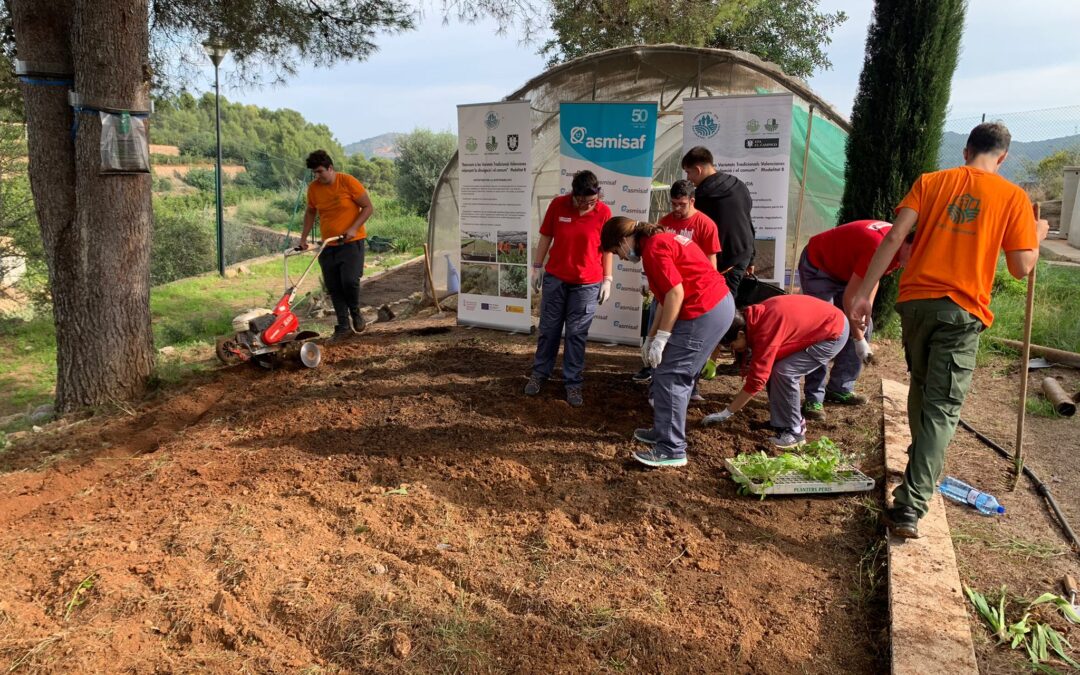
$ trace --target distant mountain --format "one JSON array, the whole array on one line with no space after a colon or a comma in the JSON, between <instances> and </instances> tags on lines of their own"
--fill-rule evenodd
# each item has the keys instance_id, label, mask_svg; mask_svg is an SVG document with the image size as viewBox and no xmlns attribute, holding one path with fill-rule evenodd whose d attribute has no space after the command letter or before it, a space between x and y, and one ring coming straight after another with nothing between
<instances>
[{"instance_id":1,"label":"distant mountain","mask_svg":"<svg viewBox=\"0 0 1080 675\"><path fill-rule=\"evenodd\" d=\"M1080 135L1028 142L1012 141L1009 156L1001 168L1001 176L1018 183L1026 178L1025 166L1030 162L1036 162L1059 150L1080 148ZM939 168L946 168L963 164L963 149L966 143L967 135L954 132L945 132L939 152Z\"/></svg>"},{"instance_id":2,"label":"distant mountain","mask_svg":"<svg viewBox=\"0 0 1080 675\"><path fill-rule=\"evenodd\" d=\"M360 154L369 159L379 157L393 159L398 156L396 145L396 140L401 134L397 132L391 132L345 145L344 149L346 156Z\"/></svg>"}]
</instances>

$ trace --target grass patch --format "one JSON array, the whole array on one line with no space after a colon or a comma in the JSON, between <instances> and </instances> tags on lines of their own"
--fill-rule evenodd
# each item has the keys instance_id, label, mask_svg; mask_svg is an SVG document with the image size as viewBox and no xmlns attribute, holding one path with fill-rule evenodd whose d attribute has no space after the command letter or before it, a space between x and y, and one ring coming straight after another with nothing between
<instances>
[{"instance_id":1,"label":"grass patch","mask_svg":"<svg viewBox=\"0 0 1080 675\"><path fill-rule=\"evenodd\" d=\"M1038 266L1032 325L1032 343L1040 345L1080 353L1080 268L1047 264L1041 261ZM1015 279L1009 274L1002 257L997 270L992 294L991 311L995 314L994 324L984 335L1022 341L1026 304L1026 281ZM981 340L982 348L1013 353L990 340Z\"/></svg>"},{"instance_id":2,"label":"grass patch","mask_svg":"<svg viewBox=\"0 0 1080 675\"><path fill-rule=\"evenodd\" d=\"M1047 399L1040 397L1030 397L1025 401L1026 413L1036 416L1047 418L1057 418L1061 417L1053 405Z\"/></svg>"}]
</instances>

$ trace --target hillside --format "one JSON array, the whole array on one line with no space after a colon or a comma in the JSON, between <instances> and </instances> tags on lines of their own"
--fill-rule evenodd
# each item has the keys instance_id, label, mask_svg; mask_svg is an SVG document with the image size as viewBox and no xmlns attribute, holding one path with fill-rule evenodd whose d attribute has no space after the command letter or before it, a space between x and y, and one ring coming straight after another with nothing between
<instances>
[{"instance_id":1,"label":"hillside","mask_svg":"<svg viewBox=\"0 0 1080 675\"><path fill-rule=\"evenodd\" d=\"M1080 148L1080 134L1064 137L1028 142L1015 141L1011 143L1009 158L1001 168L1001 175L1015 182L1026 179L1025 168L1028 162L1037 162L1058 150ZM967 138L966 134L948 131L944 133L939 153L939 168L945 168L962 164L962 152Z\"/></svg>"},{"instance_id":2,"label":"hillside","mask_svg":"<svg viewBox=\"0 0 1080 675\"><path fill-rule=\"evenodd\" d=\"M344 150L346 156L361 155L368 159L379 157L393 159L397 157L396 140L401 134L397 132L390 132L345 145Z\"/></svg>"}]
</instances>

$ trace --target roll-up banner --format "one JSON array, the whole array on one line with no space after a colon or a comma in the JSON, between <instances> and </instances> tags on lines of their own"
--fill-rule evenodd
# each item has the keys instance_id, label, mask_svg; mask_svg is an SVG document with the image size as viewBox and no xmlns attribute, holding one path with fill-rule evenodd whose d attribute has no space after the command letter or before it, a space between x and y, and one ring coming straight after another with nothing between
<instances>
[{"instance_id":1,"label":"roll-up banner","mask_svg":"<svg viewBox=\"0 0 1080 675\"><path fill-rule=\"evenodd\" d=\"M561 103L560 108L561 158L560 194L569 193L573 176L576 172L587 169L596 173L602 189L601 198L610 208L613 216L623 216L645 221L649 214L656 129L657 104L653 102L591 102L587 103ZM589 339L635 345L640 344L641 306L641 265L620 261L616 256L613 268L614 281L611 298L597 309L589 333Z\"/></svg>"},{"instance_id":2,"label":"roll-up banner","mask_svg":"<svg viewBox=\"0 0 1080 675\"><path fill-rule=\"evenodd\" d=\"M460 293L457 311L458 323L512 331L531 331L532 325L529 275L531 254L530 215L532 180L530 103L526 101L458 105L460 273Z\"/></svg>"},{"instance_id":3,"label":"roll-up banner","mask_svg":"<svg viewBox=\"0 0 1080 675\"><path fill-rule=\"evenodd\" d=\"M684 152L695 146L704 146L712 152L717 170L737 177L745 183L753 199L752 218L756 233L755 274L759 279L783 285L786 277L786 245L790 172L790 151L793 97L790 93L685 99L683 103L684 125Z\"/></svg>"}]
</instances>

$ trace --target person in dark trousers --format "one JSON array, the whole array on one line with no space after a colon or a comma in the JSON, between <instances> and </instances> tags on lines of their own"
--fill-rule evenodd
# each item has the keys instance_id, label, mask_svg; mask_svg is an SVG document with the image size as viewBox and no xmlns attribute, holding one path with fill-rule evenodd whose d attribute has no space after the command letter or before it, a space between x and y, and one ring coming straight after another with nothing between
<instances>
[{"instance_id":1,"label":"person in dark trousers","mask_svg":"<svg viewBox=\"0 0 1080 675\"><path fill-rule=\"evenodd\" d=\"M641 261L650 286L661 303L642 347L642 360L653 369L652 392L654 399L654 422L652 427L636 429L634 438L652 448L633 453L634 460L651 467L677 467L687 464L685 421L688 405L697 377L710 353L731 322L735 311L734 300L722 276L698 245L685 236L666 231L659 225L616 216L605 223L601 239L603 249L631 262Z\"/></svg>"},{"instance_id":2,"label":"person in dark trousers","mask_svg":"<svg viewBox=\"0 0 1080 675\"><path fill-rule=\"evenodd\" d=\"M332 159L324 150L316 150L307 157L306 164L316 177L307 188L307 205L299 246L303 251L309 247L308 238L318 215L320 236L324 240L343 234L343 241L328 245L318 257L325 284L335 310L336 322L333 338L337 339L364 330L365 324L360 309L360 280L363 275L365 253L366 221L375 213L370 197L361 182L350 175L336 172Z\"/></svg>"},{"instance_id":3,"label":"person in dark trousers","mask_svg":"<svg viewBox=\"0 0 1080 675\"><path fill-rule=\"evenodd\" d=\"M849 323L843 312L832 304L807 295L783 295L771 298L738 311L730 327L720 342L743 360L745 377L744 386L724 411L707 415L702 422L704 426L723 424L746 405L761 389L767 389L771 426L776 432L770 440L777 448L791 448L804 444L806 424L800 408L800 384L802 377L829 363L849 339Z\"/></svg>"},{"instance_id":4,"label":"person in dark trousers","mask_svg":"<svg viewBox=\"0 0 1080 675\"><path fill-rule=\"evenodd\" d=\"M1023 279L1036 267L1040 245L1050 227L1045 219L1036 221L1029 198L1023 190L997 173L1007 156L1012 135L1002 123L983 123L971 130L963 153L965 165L921 175L896 209L895 222L874 255L852 303L851 319L862 327L868 325L872 309L872 292L913 230L910 258L901 274L896 308L901 317L902 339L911 379L907 407L912 440L903 481L893 492L894 506L884 511L883 518L894 536L918 538L918 522L927 512L972 379L980 334L993 323L990 301L1000 254L1004 251L1008 271L1015 279Z\"/></svg>"},{"instance_id":5,"label":"person in dark trousers","mask_svg":"<svg viewBox=\"0 0 1080 675\"><path fill-rule=\"evenodd\" d=\"M724 276L728 287L733 295L737 296L740 283L753 263L755 248L755 232L751 217L753 203L749 190L741 180L734 176L716 170L712 153L706 147L698 146L689 150L682 159L682 167L687 177L695 186L695 208L715 223L719 236L720 250L717 259L717 268Z\"/></svg>"},{"instance_id":6,"label":"person in dark trousers","mask_svg":"<svg viewBox=\"0 0 1080 675\"><path fill-rule=\"evenodd\" d=\"M594 173L586 170L578 173L572 178L571 194L556 197L549 205L542 223L533 266L533 289L541 293L539 334L533 368L523 393L528 396L537 396L553 371L560 343L564 342L563 377L567 401L573 408L584 405L582 388L587 336L597 308L610 297L613 278L611 254L600 251L600 235L604 222L611 217L610 208L601 201L599 181Z\"/></svg>"},{"instance_id":7,"label":"person in dark trousers","mask_svg":"<svg viewBox=\"0 0 1080 675\"><path fill-rule=\"evenodd\" d=\"M887 222L872 220L859 220L834 227L810 238L797 263L802 293L833 303L847 314L872 258L881 242L892 226ZM868 400L853 390L864 366L873 356L869 341L872 331L872 322L864 328L852 324L848 342L834 360L831 369L821 368L805 376L804 416L809 419L825 420L824 401L841 405L864 405ZM911 248L905 245L891 262L886 274L893 272L903 264ZM877 291L876 286L870 293L872 300Z\"/></svg>"}]
</instances>

